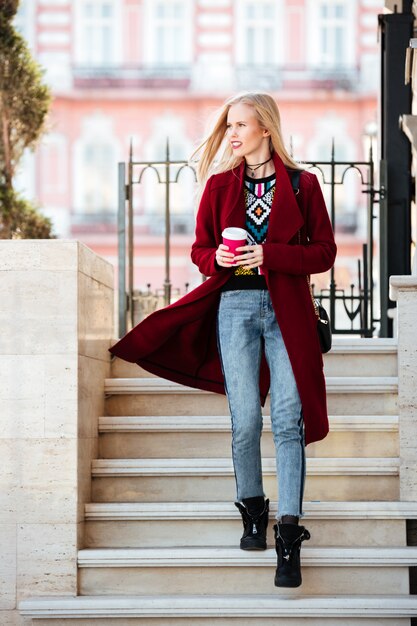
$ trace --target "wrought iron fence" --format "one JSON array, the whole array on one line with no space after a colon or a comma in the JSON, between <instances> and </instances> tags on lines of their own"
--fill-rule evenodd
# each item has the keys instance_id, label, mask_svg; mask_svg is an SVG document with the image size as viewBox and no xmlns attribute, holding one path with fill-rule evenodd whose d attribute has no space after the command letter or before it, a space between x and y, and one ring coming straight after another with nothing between
<instances>
[{"instance_id":1,"label":"wrought iron fence","mask_svg":"<svg viewBox=\"0 0 417 626\"><path fill-rule=\"evenodd\" d=\"M195 176L195 170L187 161L171 159L169 145L167 141L165 160L145 161L134 161L131 147L128 163L118 163L119 185L118 218L119 302L119 332L120 336L137 323L138 317L142 317L159 307L170 304L173 293L170 262L171 232L171 187L180 183L180 174L186 169L190 169ZM346 335L352 334L370 338L378 327L380 316L376 299L375 229L374 222L379 213L374 210L384 196L384 191L375 187L375 167L371 148L368 161L340 161L335 159L335 149L333 144L329 161L300 162L301 167L316 172L327 196L327 203L332 224L337 236L338 226L342 222L338 208L337 190L346 183L348 177L354 175L359 186L356 194L365 194L366 201L359 211L360 220L365 221L361 255L356 260L358 278L347 286L339 286L336 279L336 266L329 272L329 284L325 287L316 288L313 281L314 296L324 303L329 312L333 334ZM165 190L164 223L164 261L165 279L162 288L152 291L149 284L146 291L134 291L134 225L133 192L134 186L142 184L144 173L151 169L156 175L157 184L163 185ZM344 224L347 229L352 228L352 223L345 219ZM182 295L177 287L174 295ZM350 215L358 215L357 210Z\"/></svg>"}]
</instances>

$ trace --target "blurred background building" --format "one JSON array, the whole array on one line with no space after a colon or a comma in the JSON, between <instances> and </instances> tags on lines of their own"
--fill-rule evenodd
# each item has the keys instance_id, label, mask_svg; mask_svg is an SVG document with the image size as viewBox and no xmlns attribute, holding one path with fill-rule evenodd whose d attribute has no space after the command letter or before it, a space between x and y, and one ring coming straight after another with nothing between
<instances>
[{"instance_id":1,"label":"blurred background building","mask_svg":"<svg viewBox=\"0 0 417 626\"><path fill-rule=\"evenodd\" d=\"M378 14L383 11L384 0L22 0L16 23L46 71L47 82L53 87L54 97L49 132L36 154L27 155L19 183L26 196L35 198L53 221L57 236L79 239L112 262L117 263L117 161L127 161L131 140L135 160L165 159L166 142L169 138L171 158L187 159L204 134L209 117L228 96L242 90L264 90L272 93L280 106L284 135L297 160L330 160L333 138L336 160L367 160L371 143L376 147L379 71ZM135 190L135 286L163 285L164 196L151 172ZM366 225L366 199L351 175L347 177L342 189L337 189L338 281L348 285L356 271L356 261ZM201 278L189 260L189 248L193 238L195 206L193 178L185 173L172 195L171 271L173 285L181 289L185 283L196 284Z\"/></svg>"}]
</instances>

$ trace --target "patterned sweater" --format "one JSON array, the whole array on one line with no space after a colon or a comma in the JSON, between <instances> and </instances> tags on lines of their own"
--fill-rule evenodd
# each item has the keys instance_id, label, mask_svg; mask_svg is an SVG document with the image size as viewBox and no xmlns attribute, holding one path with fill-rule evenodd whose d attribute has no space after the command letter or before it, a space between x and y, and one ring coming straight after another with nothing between
<instances>
[{"instance_id":1,"label":"patterned sweater","mask_svg":"<svg viewBox=\"0 0 417 626\"><path fill-rule=\"evenodd\" d=\"M248 233L248 244L261 244L265 242L268 228L270 214L276 186L276 176L275 173L265 178L255 180L245 175L244 187L246 211L246 229ZM246 269L239 265L234 271L231 277L222 289L222 291L246 289L267 289L265 277L259 272L259 268L251 269Z\"/></svg>"}]
</instances>

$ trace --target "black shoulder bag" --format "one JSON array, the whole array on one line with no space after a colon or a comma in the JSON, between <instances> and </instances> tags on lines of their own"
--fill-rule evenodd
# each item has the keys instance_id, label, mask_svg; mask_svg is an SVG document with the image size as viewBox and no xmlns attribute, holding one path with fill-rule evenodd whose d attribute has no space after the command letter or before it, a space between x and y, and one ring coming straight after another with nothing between
<instances>
[{"instance_id":1,"label":"black shoulder bag","mask_svg":"<svg viewBox=\"0 0 417 626\"><path fill-rule=\"evenodd\" d=\"M330 320L326 310L324 308L319 300L314 298L309 276L307 275L306 277L313 305L317 320L317 329L321 350L322 353L326 353L331 349L332 343L332 337ZM297 196L299 192L299 183L302 170L290 170L290 176L294 193ZM301 235L299 230L298 233L298 243L301 244Z\"/></svg>"}]
</instances>

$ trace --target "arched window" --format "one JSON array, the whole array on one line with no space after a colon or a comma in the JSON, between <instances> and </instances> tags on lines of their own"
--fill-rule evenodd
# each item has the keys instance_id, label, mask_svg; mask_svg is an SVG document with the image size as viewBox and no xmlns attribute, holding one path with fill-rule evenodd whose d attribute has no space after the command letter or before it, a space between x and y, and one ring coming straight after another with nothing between
<instances>
[{"instance_id":1,"label":"arched window","mask_svg":"<svg viewBox=\"0 0 417 626\"><path fill-rule=\"evenodd\" d=\"M96 114L85 119L81 136L74 146L74 188L73 192L74 202L74 212L78 215L94 216L97 220L116 213L117 209L117 165L119 153L118 143L113 135L111 127L111 120Z\"/></svg>"}]
</instances>

